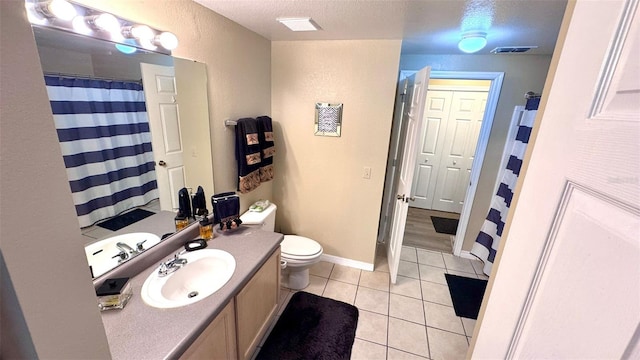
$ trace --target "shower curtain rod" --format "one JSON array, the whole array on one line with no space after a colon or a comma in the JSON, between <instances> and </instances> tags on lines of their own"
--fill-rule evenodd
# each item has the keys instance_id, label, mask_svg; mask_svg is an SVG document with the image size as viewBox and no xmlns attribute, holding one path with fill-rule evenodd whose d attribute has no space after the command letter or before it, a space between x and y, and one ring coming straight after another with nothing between
<instances>
[{"instance_id":1,"label":"shower curtain rod","mask_svg":"<svg viewBox=\"0 0 640 360\"><path fill-rule=\"evenodd\" d=\"M44 72L44 76L57 76L77 78L81 79L96 80L112 81L127 82L134 82L142 85L142 79L120 79L104 77L84 75L78 74L70 74L54 72Z\"/></svg>"}]
</instances>

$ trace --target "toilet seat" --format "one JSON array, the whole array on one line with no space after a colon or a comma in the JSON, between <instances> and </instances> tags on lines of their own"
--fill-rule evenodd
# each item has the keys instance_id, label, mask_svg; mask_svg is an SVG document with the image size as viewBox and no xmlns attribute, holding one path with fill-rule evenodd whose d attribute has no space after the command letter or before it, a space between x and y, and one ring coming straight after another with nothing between
<instances>
[{"instance_id":1,"label":"toilet seat","mask_svg":"<svg viewBox=\"0 0 640 360\"><path fill-rule=\"evenodd\" d=\"M284 239L281 243L281 257L292 260L299 260L301 261L314 259L321 255L323 250L321 245L313 240L305 237L293 235L285 235Z\"/></svg>"}]
</instances>

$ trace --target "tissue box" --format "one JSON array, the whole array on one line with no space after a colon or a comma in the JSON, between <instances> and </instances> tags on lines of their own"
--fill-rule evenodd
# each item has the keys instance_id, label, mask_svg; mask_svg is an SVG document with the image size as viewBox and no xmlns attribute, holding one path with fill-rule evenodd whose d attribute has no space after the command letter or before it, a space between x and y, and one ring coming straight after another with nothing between
<instances>
[{"instance_id":1,"label":"tissue box","mask_svg":"<svg viewBox=\"0 0 640 360\"><path fill-rule=\"evenodd\" d=\"M96 294L98 297L98 305L101 311L116 309L123 309L133 294L132 286L129 282L129 278L115 278L105 280L103 284L96 290Z\"/></svg>"}]
</instances>

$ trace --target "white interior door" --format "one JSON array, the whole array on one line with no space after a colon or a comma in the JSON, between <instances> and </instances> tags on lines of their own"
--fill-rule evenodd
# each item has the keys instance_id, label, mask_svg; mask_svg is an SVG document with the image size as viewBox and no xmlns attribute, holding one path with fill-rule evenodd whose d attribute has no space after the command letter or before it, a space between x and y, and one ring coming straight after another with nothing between
<instances>
[{"instance_id":1,"label":"white interior door","mask_svg":"<svg viewBox=\"0 0 640 360\"><path fill-rule=\"evenodd\" d=\"M437 174L440 164L441 157L451 106L453 91L429 90L427 96L424 115L424 123L417 155L414 177L411 193L415 199L411 206L426 209L431 209L433 205L433 201L436 185Z\"/></svg>"},{"instance_id":2,"label":"white interior door","mask_svg":"<svg viewBox=\"0 0 640 360\"><path fill-rule=\"evenodd\" d=\"M640 140L640 17L637 0L569 2L547 81L524 168L516 190L515 208L510 212L504 237L484 301L470 354L472 358L531 359L640 359Z\"/></svg>"},{"instance_id":3,"label":"white interior door","mask_svg":"<svg viewBox=\"0 0 640 360\"><path fill-rule=\"evenodd\" d=\"M460 213L463 206L466 192L469 186L470 174L487 99L487 92L454 92L453 94L450 113L443 145L442 155L438 169L433 200L432 209L449 212Z\"/></svg>"},{"instance_id":4,"label":"white interior door","mask_svg":"<svg viewBox=\"0 0 640 360\"><path fill-rule=\"evenodd\" d=\"M408 78L404 78L399 81L396 96L390 148L387 161L385 183L382 202L382 206L378 236L378 242L384 242L388 237L395 198L399 165L398 161L401 155L401 139L404 139L404 133L401 132L407 129L403 125L403 119L405 111L405 105L409 98L408 91Z\"/></svg>"},{"instance_id":5,"label":"white interior door","mask_svg":"<svg viewBox=\"0 0 640 360\"><path fill-rule=\"evenodd\" d=\"M415 166L415 162L417 151L417 146L420 138L422 119L426 97L427 88L430 70L430 67L425 67L417 73L411 76L409 80L410 97L411 101L405 112L404 121L406 124L406 129L398 179L398 183L392 219L390 240L387 244L387 255L390 271L391 282L395 284L398 270L409 200Z\"/></svg>"},{"instance_id":6,"label":"white interior door","mask_svg":"<svg viewBox=\"0 0 640 360\"><path fill-rule=\"evenodd\" d=\"M161 209L171 211L178 208L178 191L185 186L186 180L183 156L184 150L181 131L178 101L174 68L171 67L141 63L143 83L145 90L146 105L149 118L152 137L152 146L156 165L155 169L157 178Z\"/></svg>"}]
</instances>

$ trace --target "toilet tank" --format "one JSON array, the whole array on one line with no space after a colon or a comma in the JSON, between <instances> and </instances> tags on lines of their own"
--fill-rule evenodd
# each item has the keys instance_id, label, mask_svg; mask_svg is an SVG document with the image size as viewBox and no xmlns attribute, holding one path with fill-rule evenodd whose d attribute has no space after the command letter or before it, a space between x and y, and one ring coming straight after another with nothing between
<instances>
[{"instance_id":1,"label":"toilet tank","mask_svg":"<svg viewBox=\"0 0 640 360\"><path fill-rule=\"evenodd\" d=\"M271 203L266 209L261 212L248 211L242 214L240 218L242 221L242 225L254 226L255 227L260 227L264 230L269 231L275 231L275 225L276 211L277 207L275 204Z\"/></svg>"}]
</instances>

